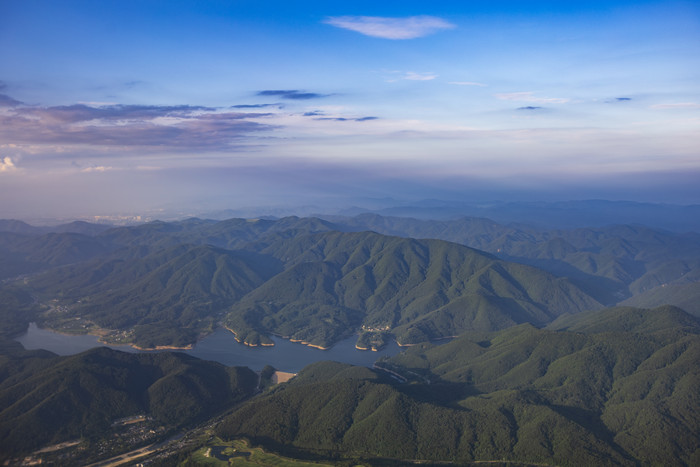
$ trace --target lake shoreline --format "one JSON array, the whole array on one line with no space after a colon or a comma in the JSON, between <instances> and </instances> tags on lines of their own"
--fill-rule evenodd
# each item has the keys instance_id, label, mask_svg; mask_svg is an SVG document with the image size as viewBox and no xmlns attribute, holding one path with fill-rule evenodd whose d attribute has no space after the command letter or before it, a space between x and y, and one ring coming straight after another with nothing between
<instances>
[{"instance_id":1,"label":"lake shoreline","mask_svg":"<svg viewBox=\"0 0 700 467\"><path fill-rule=\"evenodd\" d=\"M223 326L218 326L213 332L197 342L192 349L176 350L200 359L218 362L227 366L246 366L258 372L268 364L283 372L297 373L306 366L315 362L328 360L360 366L371 367L379 357L397 355L401 350L393 341L382 350L374 353L355 349L357 335L351 335L337 342L327 350L323 350L305 345L299 345L273 333L270 337L276 345L251 347L238 342L231 338L231 332ZM23 335L15 338L27 350L42 349L64 356L74 355L106 344L99 342L97 336L85 334L66 334L39 327L34 322ZM116 350L132 353L137 352L147 352L170 351L176 349L151 350L143 351L126 344L108 346Z\"/></svg>"}]
</instances>

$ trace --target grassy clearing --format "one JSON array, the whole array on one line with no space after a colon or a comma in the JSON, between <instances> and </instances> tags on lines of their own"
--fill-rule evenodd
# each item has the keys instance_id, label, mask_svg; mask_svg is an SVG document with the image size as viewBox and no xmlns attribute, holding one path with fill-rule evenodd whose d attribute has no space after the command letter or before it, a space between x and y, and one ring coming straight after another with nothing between
<instances>
[{"instance_id":1,"label":"grassy clearing","mask_svg":"<svg viewBox=\"0 0 700 467\"><path fill-rule=\"evenodd\" d=\"M261 448L253 448L244 440L236 440L225 442L219 438L215 438L205 446L192 454L189 460L197 465L210 466L235 466L239 467L258 466L283 467L319 467L326 466L331 467L331 464L322 464L291 459L274 454L266 452Z\"/></svg>"}]
</instances>

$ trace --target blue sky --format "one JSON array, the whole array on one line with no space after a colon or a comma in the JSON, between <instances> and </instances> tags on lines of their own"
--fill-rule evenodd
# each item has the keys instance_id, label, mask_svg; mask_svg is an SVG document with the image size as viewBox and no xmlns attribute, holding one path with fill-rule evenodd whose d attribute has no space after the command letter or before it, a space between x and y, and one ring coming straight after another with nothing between
<instances>
[{"instance_id":1,"label":"blue sky","mask_svg":"<svg viewBox=\"0 0 700 467\"><path fill-rule=\"evenodd\" d=\"M61 1L3 0L0 7L0 194L4 201L0 217L106 214L172 206L213 209L301 204L341 207L356 204L357 198L484 200L497 199L575 199L602 198L700 204L700 7L694 2L623 1L593 2L445 2Z\"/></svg>"}]
</instances>

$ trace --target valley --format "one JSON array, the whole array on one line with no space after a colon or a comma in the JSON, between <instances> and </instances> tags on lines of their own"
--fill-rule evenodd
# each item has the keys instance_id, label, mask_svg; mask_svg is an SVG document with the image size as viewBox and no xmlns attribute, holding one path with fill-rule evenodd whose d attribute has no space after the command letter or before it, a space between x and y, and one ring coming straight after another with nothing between
<instances>
[{"instance_id":1,"label":"valley","mask_svg":"<svg viewBox=\"0 0 700 467\"><path fill-rule=\"evenodd\" d=\"M145 465L186 465L218 457L236 440L248 440L249 461L256 445L292 460L349 465L401 465L407 461L459 465L498 461L513 465L601 463L605 465L689 465L697 461L698 375L700 319L692 297L700 275L700 240L696 234L677 234L633 225L567 230L544 230L471 218L435 222L362 215L352 218L296 218L212 221L196 219L100 229L78 224L72 232L24 231L14 222L12 232L0 232L0 257L6 258L0 295L0 344L0 441L6 461L67 441L93 454L79 458L100 463L133 451ZM134 438L109 452L100 450L102 440L115 436L113 422L137 414L145 421L117 429L151 432L150 438ZM190 433L165 451L146 448L178 433ZM40 347L51 336L57 337L59 356ZM275 369L299 375L283 382L274 378ZM42 454L60 465L63 449ZM95 348L99 339L129 350ZM85 339L85 349L69 350L71 339Z\"/></svg>"}]
</instances>

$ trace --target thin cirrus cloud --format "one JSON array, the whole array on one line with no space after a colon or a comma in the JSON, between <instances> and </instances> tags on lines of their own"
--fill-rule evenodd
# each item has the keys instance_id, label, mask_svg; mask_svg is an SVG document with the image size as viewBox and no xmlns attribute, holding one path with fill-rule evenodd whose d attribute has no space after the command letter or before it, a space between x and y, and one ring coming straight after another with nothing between
<instances>
[{"instance_id":1,"label":"thin cirrus cloud","mask_svg":"<svg viewBox=\"0 0 700 467\"><path fill-rule=\"evenodd\" d=\"M93 166L81 169L81 172L85 173L98 172L105 172L111 170L113 170L113 167L109 166Z\"/></svg>"},{"instance_id":2,"label":"thin cirrus cloud","mask_svg":"<svg viewBox=\"0 0 700 467\"><path fill-rule=\"evenodd\" d=\"M652 109L700 109L700 103L692 102L684 102L680 103L674 103L656 104L651 106Z\"/></svg>"},{"instance_id":3,"label":"thin cirrus cloud","mask_svg":"<svg viewBox=\"0 0 700 467\"><path fill-rule=\"evenodd\" d=\"M436 79L438 75L431 73L425 73L407 72L403 77L404 80L421 81L428 81Z\"/></svg>"},{"instance_id":4,"label":"thin cirrus cloud","mask_svg":"<svg viewBox=\"0 0 700 467\"><path fill-rule=\"evenodd\" d=\"M413 39L427 36L442 30L456 28L454 24L437 17L423 15L402 18L390 17L356 16L343 16L326 18L323 23L344 29L354 31L367 36L386 39L397 40Z\"/></svg>"},{"instance_id":5,"label":"thin cirrus cloud","mask_svg":"<svg viewBox=\"0 0 700 467\"><path fill-rule=\"evenodd\" d=\"M231 106L231 108L240 109L246 109L267 108L275 108L282 109L283 107L282 105L278 104L237 104L239 105L235 105Z\"/></svg>"},{"instance_id":6,"label":"thin cirrus cloud","mask_svg":"<svg viewBox=\"0 0 700 467\"><path fill-rule=\"evenodd\" d=\"M39 107L15 106L0 114L0 139L10 144L52 144L86 146L118 147L122 148L131 147L178 150L197 149L221 150L239 146L243 139L253 134L273 130L277 126L254 121L272 115L265 113L223 111L212 107L195 106L96 105L75 104L67 106ZM13 167L5 160L3 165L5 172Z\"/></svg>"},{"instance_id":7,"label":"thin cirrus cloud","mask_svg":"<svg viewBox=\"0 0 700 467\"><path fill-rule=\"evenodd\" d=\"M25 107L18 111L19 115L48 120L52 120L71 123L85 122L95 120L108 121L139 120L143 121L163 117L175 117L186 118L196 112L214 112L216 109L210 107L182 105L178 106L119 105L121 104L97 105L75 104L67 106L41 107Z\"/></svg>"},{"instance_id":8,"label":"thin cirrus cloud","mask_svg":"<svg viewBox=\"0 0 700 467\"><path fill-rule=\"evenodd\" d=\"M9 96L2 94L0 94L0 107L14 107L18 106L22 104L22 102L12 98Z\"/></svg>"},{"instance_id":9,"label":"thin cirrus cloud","mask_svg":"<svg viewBox=\"0 0 700 467\"><path fill-rule=\"evenodd\" d=\"M339 117L324 117L316 118L313 120L326 121L339 121L344 122L349 121L362 122L367 121L376 120L380 117L370 116L355 118Z\"/></svg>"},{"instance_id":10,"label":"thin cirrus cloud","mask_svg":"<svg viewBox=\"0 0 700 467\"><path fill-rule=\"evenodd\" d=\"M486 87L487 85L483 83L475 82L454 81L453 82L449 82L448 84L462 86L471 86Z\"/></svg>"},{"instance_id":11,"label":"thin cirrus cloud","mask_svg":"<svg viewBox=\"0 0 700 467\"><path fill-rule=\"evenodd\" d=\"M517 101L523 102L544 103L566 103L571 100L567 98L539 97L534 95L534 92L528 91L527 92L523 92L503 93L495 94L495 97L500 100Z\"/></svg>"},{"instance_id":12,"label":"thin cirrus cloud","mask_svg":"<svg viewBox=\"0 0 700 467\"><path fill-rule=\"evenodd\" d=\"M262 90L257 93L258 96L268 96L278 97L283 99L298 100L306 100L327 97L328 95L310 92L306 92L297 90Z\"/></svg>"},{"instance_id":13,"label":"thin cirrus cloud","mask_svg":"<svg viewBox=\"0 0 700 467\"><path fill-rule=\"evenodd\" d=\"M393 83L404 80L411 81L430 81L434 80L439 77L437 74L430 72L416 72L410 71L406 72L400 71L388 71L389 77L386 78L386 82Z\"/></svg>"}]
</instances>

